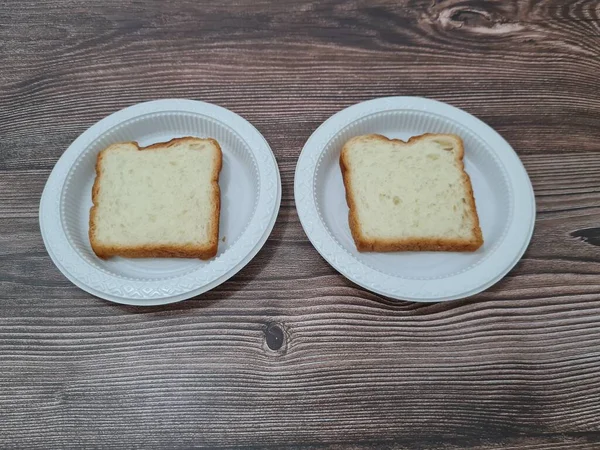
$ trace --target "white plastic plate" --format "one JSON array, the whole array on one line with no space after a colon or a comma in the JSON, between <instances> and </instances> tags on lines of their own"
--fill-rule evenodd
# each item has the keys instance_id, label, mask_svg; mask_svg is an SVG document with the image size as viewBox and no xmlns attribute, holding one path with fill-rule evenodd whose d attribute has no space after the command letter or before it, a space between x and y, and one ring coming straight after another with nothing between
<instances>
[{"instance_id":1,"label":"white plastic plate","mask_svg":"<svg viewBox=\"0 0 600 450\"><path fill-rule=\"evenodd\" d=\"M272 229L278 213L281 197L281 181L275 158L267 142L251 124L237 114L218 106L198 101L169 99L143 103L118 111L95 124L75 140L60 158L50 175L42 195L40 206L40 225L43 239L49 254L56 265L69 280L89 293L114 302L136 305L155 305L171 303L192 297L215 287L232 276L248 263L264 244ZM98 152L112 143L133 140L144 146L182 136L213 137L220 143L223 153L223 164L219 182L221 190L220 240L217 256L211 260L150 258L146 259L111 258L106 260L99 259L92 251L88 237L89 210L92 205L91 190L95 175L95 163Z\"/></svg>"},{"instance_id":2,"label":"white plastic plate","mask_svg":"<svg viewBox=\"0 0 600 450\"><path fill-rule=\"evenodd\" d=\"M529 243L533 232L535 219L535 198L530 180L520 160L509 144L494 130L477 118L453 106L429 99L413 97L387 97L373 100L354 105L332 116L315 131L306 143L298 161L295 176L295 199L301 223L312 244L331 265L350 280L369 290L392 298L424 302L434 302L467 297L487 289L509 272L521 258ZM375 133L404 140L427 132L434 133L454 133L462 137L465 145L465 167L471 178L478 212L485 243L478 251L471 253L447 252L417 252L361 253L357 251L348 226L348 211L339 163L340 149L348 139L358 135Z\"/></svg>"}]
</instances>

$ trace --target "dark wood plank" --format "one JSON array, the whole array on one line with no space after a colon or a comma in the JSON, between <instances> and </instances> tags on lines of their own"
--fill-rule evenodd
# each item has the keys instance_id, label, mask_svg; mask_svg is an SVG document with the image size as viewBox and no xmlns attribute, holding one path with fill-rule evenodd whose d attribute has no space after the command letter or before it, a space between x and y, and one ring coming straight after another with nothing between
<instances>
[{"instance_id":1,"label":"dark wood plank","mask_svg":"<svg viewBox=\"0 0 600 450\"><path fill-rule=\"evenodd\" d=\"M58 448L103 447L177 448L251 446L279 448L597 448L599 444L600 356L600 129L600 3L596 1L405 0L296 2L239 0L224 3L184 0L168 2L46 0L4 3L0 8L0 359L0 447ZM300 227L293 200L293 173L301 147L313 130L332 113L359 101L386 95L422 95L446 101L474 113L497 129L519 153L535 186L538 214L534 239L522 262L499 284L472 299L433 305L393 301L360 289L335 272L313 249ZM72 286L51 263L39 234L38 207L43 185L60 154L82 131L107 114L136 102L163 97L194 98L216 103L242 114L260 129L276 152L283 183L282 209L271 238L254 260L233 279L203 296L175 305L143 309L109 304Z\"/></svg>"}]
</instances>

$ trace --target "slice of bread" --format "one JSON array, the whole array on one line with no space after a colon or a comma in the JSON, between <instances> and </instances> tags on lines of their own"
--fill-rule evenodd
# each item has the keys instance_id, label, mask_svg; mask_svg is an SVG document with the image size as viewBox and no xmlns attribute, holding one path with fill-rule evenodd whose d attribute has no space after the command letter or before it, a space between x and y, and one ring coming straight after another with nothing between
<instances>
[{"instance_id":1,"label":"slice of bread","mask_svg":"<svg viewBox=\"0 0 600 450\"><path fill-rule=\"evenodd\" d=\"M344 146L341 152L340 161L349 209L349 226L358 251L475 251L483 244L483 240L469 176L464 169L463 159L464 151L462 139L454 134L429 134L413 137L407 142L395 139L391 140L381 135L372 134L352 138Z\"/></svg>"},{"instance_id":2,"label":"slice of bread","mask_svg":"<svg viewBox=\"0 0 600 450\"><path fill-rule=\"evenodd\" d=\"M96 177L92 192L93 206L90 211L89 236L92 248L96 255L102 258L114 256L135 257L175 257L209 259L217 254L220 211L220 189L218 183L222 162L222 153L218 142L213 139L185 137L140 148L136 142L115 143L98 154L96 165Z\"/></svg>"}]
</instances>

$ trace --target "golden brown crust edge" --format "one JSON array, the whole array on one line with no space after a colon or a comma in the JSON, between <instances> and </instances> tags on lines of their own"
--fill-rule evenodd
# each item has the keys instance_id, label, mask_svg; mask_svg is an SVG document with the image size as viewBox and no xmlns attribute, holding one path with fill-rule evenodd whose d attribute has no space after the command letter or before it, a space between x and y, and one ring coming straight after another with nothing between
<instances>
[{"instance_id":1,"label":"golden brown crust edge","mask_svg":"<svg viewBox=\"0 0 600 450\"><path fill-rule=\"evenodd\" d=\"M474 252L483 245L483 238L480 226L471 182L469 176L464 169L464 145L461 137L453 134L442 134L426 133L422 135L412 137L406 142L399 139L391 139L378 134L362 135L351 139L344 144L340 156L340 166L346 194L346 199L349 209L349 225L353 239L358 251L363 252L421 251L443 251ZM366 138L388 142L396 142L404 144L410 144L434 136L451 136L461 144L457 154L457 159L460 163L463 181L467 192L467 200L473 213L473 225L472 230L474 238L470 240L435 238L412 238L400 240L372 239L362 236L356 212L356 205L352 194L349 164L346 160L346 152L353 140Z\"/></svg>"},{"instance_id":2,"label":"golden brown crust edge","mask_svg":"<svg viewBox=\"0 0 600 450\"><path fill-rule=\"evenodd\" d=\"M106 151L110 149L112 145L101 151L97 157L95 168L96 176L92 190L92 199L93 205L90 210L89 227L89 238L92 249L97 256L104 259L114 256L119 256L133 258L169 257L178 258L197 258L205 260L212 258L217 255L221 205L220 196L219 177L222 166L222 151L220 145L215 139L207 138L182 137L172 139L166 142L153 144L145 147L140 147L137 142L124 142L113 145L122 145L128 143L134 145L138 151L151 149L158 150L186 140L210 140L218 150L218 160L212 175L212 181L214 189L213 203L214 205L211 235L209 245L198 247L190 245L150 245L131 247L108 245L103 245L95 239L95 218L97 210L97 196L100 188L99 177L102 160Z\"/></svg>"},{"instance_id":3,"label":"golden brown crust edge","mask_svg":"<svg viewBox=\"0 0 600 450\"><path fill-rule=\"evenodd\" d=\"M354 198L352 194L351 183L349 171L349 166L346 161L346 156L347 146L351 143L350 139L343 147L340 156L340 167L344 184L346 201L349 208L348 217L349 226L351 231L351 234L358 250L361 251L368 251L366 239L362 236L356 215L356 207Z\"/></svg>"}]
</instances>

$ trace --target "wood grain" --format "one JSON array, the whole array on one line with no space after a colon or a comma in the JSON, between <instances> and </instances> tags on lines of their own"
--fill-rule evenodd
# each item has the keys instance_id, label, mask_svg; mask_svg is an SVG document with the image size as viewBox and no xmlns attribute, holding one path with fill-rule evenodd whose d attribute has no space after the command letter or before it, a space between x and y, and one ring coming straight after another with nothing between
<instances>
[{"instance_id":1,"label":"wood grain","mask_svg":"<svg viewBox=\"0 0 600 450\"><path fill-rule=\"evenodd\" d=\"M357 448L598 448L600 444L600 126L600 1L521 0L279 1L134 1L28 0L0 5L0 448L188 448L192 447ZM310 245L300 226L293 202L293 174L300 149L313 130L334 112L360 101L385 95L419 95L446 101L477 115L499 131L518 152L529 173L536 192L538 214L534 239L523 260L503 281L475 298L440 304L419 304L393 301L360 289L335 272ZM254 260L234 278L207 294L179 304L145 309L115 305L95 298L73 286L56 270L44 249L37 221L40 194L52 167L66 147L89 126L114 111L141 101L171 97L202 99L232 109L255 124L275 150L283 181L282 209L271 238Z\"/></svg>"}]
</instances>

